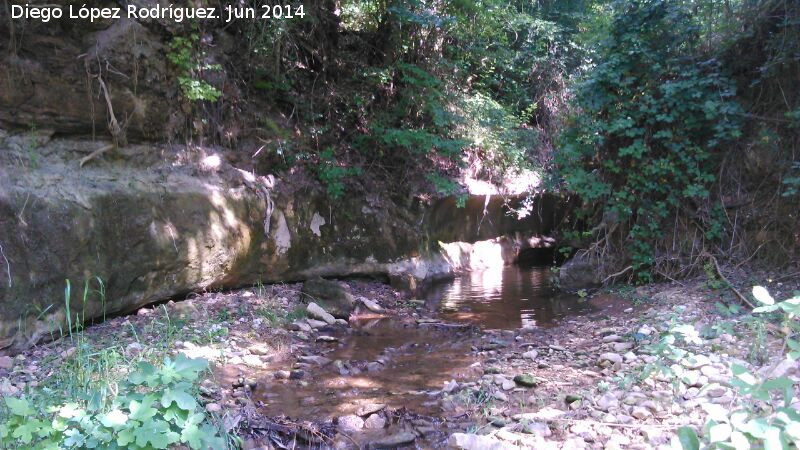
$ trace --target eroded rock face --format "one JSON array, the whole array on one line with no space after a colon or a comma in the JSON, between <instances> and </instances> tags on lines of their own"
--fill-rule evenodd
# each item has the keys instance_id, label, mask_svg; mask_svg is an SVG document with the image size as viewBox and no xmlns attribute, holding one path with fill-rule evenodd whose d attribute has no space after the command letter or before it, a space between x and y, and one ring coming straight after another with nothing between
<instances>
[{"instance_id":1,"label":"eroded rock face","mask_svg":"<svg viewBox=\"0 0 800 450\"><path fill-rule=\"evenodd\" d=\"M518 228L513 236L477 242L478 234L469 243L469 233L456 232L463 241L439 245L443 220L424 205L401 207L387 203L379 208L365 208L363 198L355 197L332 204L321 191L271 177L258 177L225 164L206 165L212 150L197 151L131 145L79 169L77 161L97 144L88 141L52 140L50 134L9 135L0 132L0 276L0 348L15 352L65 327L65 285L69 279L71 322L131 311L145 304L205 289L233 287L257 283L358 275L392 277L405 276L418 280L447 276L493 260L509 264L523 247L550 245L545 237L551 230L530 225L526 237ZM454 229L467 222L452 214L475 214L468 208L447 213ZM503 219L487 215L485 220L500 223ZM83 294L88 285L85 305Z\"/></svg>"}]
</instances>

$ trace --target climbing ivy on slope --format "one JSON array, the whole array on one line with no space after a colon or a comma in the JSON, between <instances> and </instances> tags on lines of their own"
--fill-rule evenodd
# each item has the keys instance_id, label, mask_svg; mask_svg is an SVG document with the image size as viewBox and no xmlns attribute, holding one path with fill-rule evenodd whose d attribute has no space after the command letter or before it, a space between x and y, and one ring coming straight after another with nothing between
<instances>
[{"instance_id":1,"label":"climbing ivy on slope","mask_svg":"<svg viewBox=\"0 0 800 450\"><path fill-rule=\"evenodd\" d=\"M579 194L586 202L604 205L604 214L611 214L624 224L631 265L641 278L649 279L648 270L656 255L654 242L660 235L665 219L678 208L692 208L707 204L710 184L714 181L718 154L729 141L739 136L737 117L740 108L733 99L735 90L714 60L696 59L699 30L686 10L675 2L659 1L617 2L607 36L600 42L593 55L596 62L573 88L578 112L571 119L561 138L562 148L556 155L561 177L569 189Z\"/></svg>"}]
</instances>

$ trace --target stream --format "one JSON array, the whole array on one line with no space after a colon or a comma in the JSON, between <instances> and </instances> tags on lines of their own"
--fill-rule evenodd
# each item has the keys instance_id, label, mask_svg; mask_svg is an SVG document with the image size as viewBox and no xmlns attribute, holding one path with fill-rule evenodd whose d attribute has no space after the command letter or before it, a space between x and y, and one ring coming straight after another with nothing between
<instances>
[{"instance_id":1,"label":"stream","mask_svg":"<svg viewBox=\"0 0 800 450\"><path fill-rule=\"evenodd\" d=\"M302 359L293 366L304 371L302 382L279 380L270 377L260 381L254 400L262 402L264 414L308 420L319 420L356 414L375 404L385 405L390 410L400 409L430 417L448 416L438 394L450 380L462 381L479 379L484 369L478 350L484 350L486 335L503 335L503 330L543 328L552 327L566 316L592 309L577 297L561 293L550 283L550 268L513 266L468 274L431 286L415 304L415 312L406 317L371 315L351 320L351 327L345 331L333 330L327 333L338 341L322 344L308 344L300 350L311 358L324 357L326 362L314 364ZM358 434L363 439L390 433L392 429L373 429ZM446 434L435 434L439 427L433 427L429 445Z\"/></svg>"}]
</instances>

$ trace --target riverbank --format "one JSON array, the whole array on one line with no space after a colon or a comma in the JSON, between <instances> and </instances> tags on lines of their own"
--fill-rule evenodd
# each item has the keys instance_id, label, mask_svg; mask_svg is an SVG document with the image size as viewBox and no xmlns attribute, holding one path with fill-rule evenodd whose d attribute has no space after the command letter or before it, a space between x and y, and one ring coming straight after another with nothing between
<instances>
[{"instance_id":1,"label":"riverbank","mask_svg":"<svg viewBox=\"0 0 800 450\"><path fill-rule=\"evenodd\" d=\"M205 293L186 300L141 309L134 315L114 318L0 362L0 389L5 397L66 386L71 371L92 369L112 360L124 371L139 361L156 361L178 353L210 360L212 369L200 385L198 395L207 413L231 436L240 436L246 449L280 443L342 448L399 446L479 448L666 448L676 442L676 430L686 425L700 431L709 419L734 410L742 399L731 385L734 365L753 372L800 381L797 364L783 360L779 339L767 332L768 323L725 301L729 296L706 279L601 292L578 300L584 307L558 318L548 327L524 326L512 329L488 329L438 313L422 300L408 299L382 283L350 280L344 284L360 303L349 321L337 320L332 325L308 316L300 284L262 286L230 292ZM778 299L797 288L786 280L769 285ZM96 373L96 384L114 384L114 366Z\"/></svg>"}]
</instances>

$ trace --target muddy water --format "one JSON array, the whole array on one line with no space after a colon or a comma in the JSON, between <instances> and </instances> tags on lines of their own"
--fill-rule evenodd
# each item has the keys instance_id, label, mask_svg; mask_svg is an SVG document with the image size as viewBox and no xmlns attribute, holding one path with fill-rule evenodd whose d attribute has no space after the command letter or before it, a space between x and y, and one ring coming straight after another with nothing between
<instances>
[{"instance_id":1,"label":"muddy water","mask_svg":"<svg viewBox=\"0 0 800 450\"><path fill-rule=\"evenodd\" d=\"M300 352L308 355L323 356L333 362L320 367L313 364L295 364L294 368L299 368L305 372L302 382L295 380L276 380L270 377L262 381L254 399L261 401L264 414L308 420L321 420L355 413L364 405L376 403L385 404L391 409L405 408L415 413L434 416L443 416L442 405L437 394L448 381L474 380L483 373L483 366L474 351L481 339L481 330L529 328L553 326L559 319L589 307L580 303L576 297L560 295L550 282L549 269L511 266L462 276L452 281L434 286L424 296L425 306L417 309L415 317L376 318L352 321L349 330L333 329L321 333L337 337L339 341L328 344L310 343ZM285 365L274 369L288 369Z\"/></svg>"}]
</instances>

